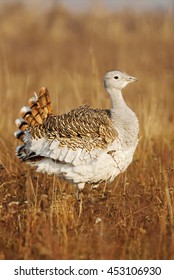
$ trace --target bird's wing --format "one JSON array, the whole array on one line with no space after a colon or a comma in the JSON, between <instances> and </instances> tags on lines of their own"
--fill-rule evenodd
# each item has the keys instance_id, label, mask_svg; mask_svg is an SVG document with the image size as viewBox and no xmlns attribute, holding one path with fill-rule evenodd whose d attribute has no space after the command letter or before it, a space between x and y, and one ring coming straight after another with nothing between
<instances>
[{"instance_id":1,"label":"bird's wing","mask_svg":"<svg viewBox=\"0 0 174 280\"><path fill-rule=\"evenodd\" d=\"M84 164L90 160L99 156L100 153L108 147L108 145L112 143L117 136L117 133L112 123L109 110L94 109L85 105L72 110L65 114L57 116L53 115L48 92L45 88L41 88L38 99L30 99L30 107L23 107L21 111L22 119L18 119L18 124L20 131L18 131L18 138L22 138L24 145L20 146L17 152L19 157L23 158L25 160L33 161L43 157L47 157L53 159L54 161L71 163L75 165L80 163Z\"/></svg>"}]
</instances>

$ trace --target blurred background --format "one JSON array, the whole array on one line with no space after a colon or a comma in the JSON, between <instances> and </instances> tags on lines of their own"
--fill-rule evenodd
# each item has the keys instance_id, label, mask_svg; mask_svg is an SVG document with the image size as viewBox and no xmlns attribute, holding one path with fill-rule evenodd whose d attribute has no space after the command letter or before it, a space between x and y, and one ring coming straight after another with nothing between
<instances>
[{"instance_id":1,"label":"blurred background","mask_svg":"<svg viewBox=\"0 0 174 280\"><path fill-rule=\"evenodd\" d=\"M161 9L170 10L173 8L174 2L173 0L140 0L142 1L134 0L124 0L120 1L114 0L53 0L49 1L45 0L33 0L29 1L23 0L15 1L17 0L1 0L0 2L3 3L12 3L21 2L25 4L25 5L29 7L38 5L39 6L45 9L50 8L58 4L62 4L69 8L69 9L77 11L83 11L89 9L90 9L94 6L99 5L97 6L104 7L110 9L118 9L129 8L133 10L135 9L144 10Z\"/></svg>"}]
</instances>

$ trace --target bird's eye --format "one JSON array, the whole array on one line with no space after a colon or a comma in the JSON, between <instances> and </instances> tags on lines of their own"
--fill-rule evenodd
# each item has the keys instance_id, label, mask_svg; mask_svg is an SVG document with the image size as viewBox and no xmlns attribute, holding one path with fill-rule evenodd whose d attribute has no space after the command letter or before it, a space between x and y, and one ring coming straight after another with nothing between
<instances>
[{"instance_id":1,"label":"bird's eye","mask_svg":"<svg viewBox=\"0 0 174 280\"><path fill-rule=\"evenodd\" d=\"M116 76L115 75L114 79L118 79L120 77Z\"/></svg>"}]
</instances>

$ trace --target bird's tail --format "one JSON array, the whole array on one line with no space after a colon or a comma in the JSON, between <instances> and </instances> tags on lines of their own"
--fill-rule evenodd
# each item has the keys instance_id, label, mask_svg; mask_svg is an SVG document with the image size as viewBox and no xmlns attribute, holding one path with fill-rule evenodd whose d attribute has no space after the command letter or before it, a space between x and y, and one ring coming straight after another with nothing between
<instances>
[{"instance_id":1,"label":"bird's tail","mask_svg":"<svg viewBox=\"0 0 174 280\"><path fill-rule=\"evenodd\" d=\"M28 102L28 106L24 106L21 108L20 113L21 117L16 119L15 123L18 128L18 130L14 132L14 136L18 139L23 142L23 144L19 146L17 146L16 151L16 155L21 159L25 160L25 158L31 157L29 149L30 143L32 137L30 132L33 128L41 126L43 123L48 117L48 116L52 114L52 110L50 97L47 88L43 87L42 87L39 92L39 96L35 93L33 97L30 98Z\"/></svg>"}]
</instances>

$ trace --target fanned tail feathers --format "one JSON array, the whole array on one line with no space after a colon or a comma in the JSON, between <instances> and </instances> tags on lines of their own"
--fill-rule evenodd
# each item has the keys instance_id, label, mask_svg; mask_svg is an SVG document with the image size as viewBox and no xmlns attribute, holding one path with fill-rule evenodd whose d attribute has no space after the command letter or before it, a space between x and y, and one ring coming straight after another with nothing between
<instances>
[{"instance_id":1,"label":"fanned tail feathers","mask_svg":"<svg viewBox=\"0 0 174 280\"><path fill-rule=\"evenodd\" d=\"M30 130L35 127L37 127L43 124L43 123L52 112L51 102L48 90L44 87L42 87L39 92L39 93L38 97L36 93L34 93L34 96L29 99L28 104L30 106L23 106L20 111L21 118L16 119L15 123L18 128L18 130L14 132L14 136L18 139L23 142L23 144L19 146L17 146L16 150L16 154L19 158L23 160L34 159L34 157L33 153L30 153L29 149L29 145L27 139L31 139L31 135Z\"/></svg>"}]
</instances>

